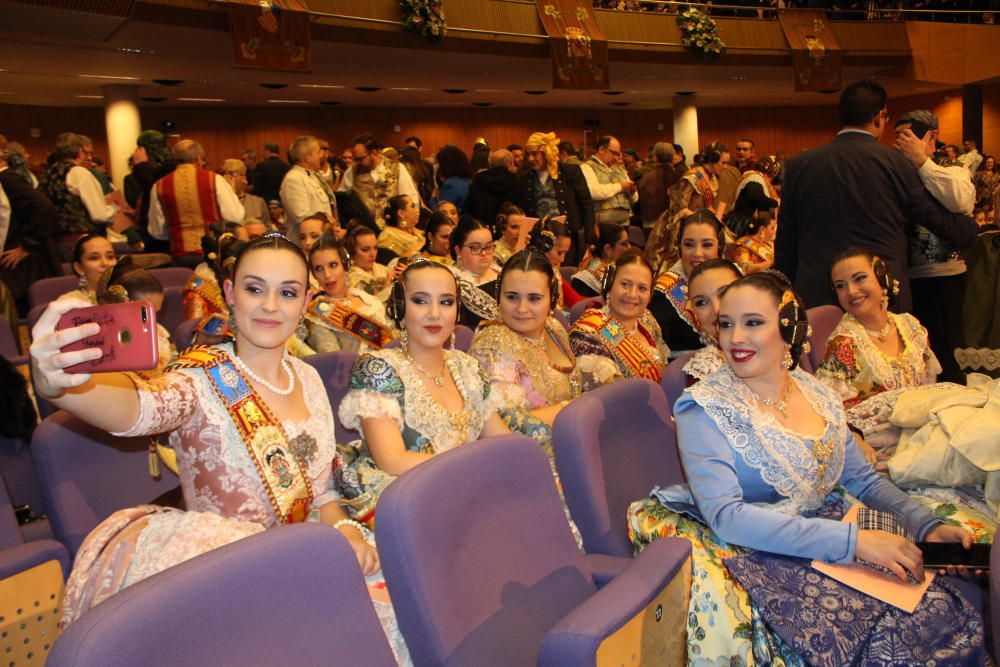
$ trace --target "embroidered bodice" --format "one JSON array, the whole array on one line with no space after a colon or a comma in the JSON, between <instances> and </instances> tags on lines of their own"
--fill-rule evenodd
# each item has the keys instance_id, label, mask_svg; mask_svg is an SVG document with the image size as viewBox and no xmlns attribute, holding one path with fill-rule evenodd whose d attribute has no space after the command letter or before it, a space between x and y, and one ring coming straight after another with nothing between
<instances>
[{"instance_id":1,"label":"embroidered bodice","mask_svg":"<svg viewBox=\"0 0 1000 667\"><path fill-rule=\"evenodd\" d=\"M848 407L883 391L913 387L934 382L942 367L929 346L927 330L910 314L887 313L903 341L903 349L893 358L877 347L860 322L850 314L845 314L830 336L826 354L816 371L816 376L836 391Z\"/></svg>"},{"instance_id":2,"label":"embroidered bodice","mask_svg":"<svg viewBox=\"0 0 1000 667\"><path fill-rule=\"evenodd\" d=\"M566 331L556 320L549 318L544 335L556 343L563 352L573 363L567 367L556 366L550 360L543 346L533 344L501 322L487 322L481 327L473 340L469 353L480 361L492 384L492 391L497 394L496 404L505 407L522 407L532 410L575 398L581 391L581 379Z\"/></svg>"},{"instance_id":3,"label":"embroidered bodice","mask_svg":"<svg viewBox=\"0 0 1000 667\"><path fill-rule=\"evenodd\" d=\"M440 453L478 438L489 415L497 411L491 398L489 379L476 359L457 350L445 350L445 364L464 401L461 413L450 412L429 394L424 379L407 359L402 349L394 348L362 355L355 364L350 376L350 389L339 407L340 420L345 427L361 431L361 421L366 418L389 418L397 422L407 450Z\"/></svg>"},{"instance_id":4,"label":"embroidered bodice","mask_svg":"<svg viewBox=\"0 0 1000 667\"><path fill-rule=\"evenodd\" d=\"M169 443L176 452L182 491L188 510L214 513L227 518L253 522L269 527L277 524L277 518L253 460L229 413L202 368L171 370L152 380L146 380L133 376L139 399L139 417L131 429L114 435L126 437L169 433ZM340 497L333 486L332 465L337 455L334 436L333 416L323 383L316 370L295 358L289 358L302 390L302 396L309 410L309 417L301 422L283 421L282 425L289 439L290 448L304 464L314 499L311 507L317 508ZM232 355L232 344L225 343L212 347Z\"/></svg>"},{"instance_id":5,"label":"embroidered bodice","mask_svg":"<svg viewBox=\"0 0 1000 667\"><path fill-rule=\"evenodd\" d=\"M217 313L228 311L216 276L206 263L201 263L195 268L194 272L188 279L184 287L183 304L185 316L185 320L196 319Z\"/></svg>"}]
</instances>

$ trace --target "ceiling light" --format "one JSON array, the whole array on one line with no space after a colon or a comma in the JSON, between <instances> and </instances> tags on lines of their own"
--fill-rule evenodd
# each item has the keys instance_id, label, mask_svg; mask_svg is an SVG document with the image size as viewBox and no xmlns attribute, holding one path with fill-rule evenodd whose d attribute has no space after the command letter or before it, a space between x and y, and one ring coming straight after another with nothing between
<instances>
[{"instance_id":1,"label":"ceiling light","mask_svg":"<svg viewBox=\"0 0 1000 667\"><path fill-rule=\"evenodd\" d=\"M525 94L534 95L542 95L546 93L548 91L542 90L528 90L524 91Z\"/></svg>"},{"instance_id":2,"label":"ceiling light","mask_svg":"<svg viewBox=\"0 0 1000 667\"><path fill-rule=\"evenodd\" d=\"M427 92L432 89L427 88L405 87L393 87L388 90L394 91L417 92Z\"/></svg>"},{"instance_id":3,"label":"ceiling light","mask_svg":"<svg viewBox=\"0 0 1000 667\"><path fill-rule=\"evenodd\" d=\"M342 102L340 101L321 101L320 103L321 105L332 106L338 106L342 104Z\"/></svg>"},{"instance_id":4,"label":"ceiling light","mask_svg":"<svg viewBox=\"0 0 1000 667\"><path fill-rule=\"evenodd\" d=\"M443 92L450 94L462 94L468 91L465 89L456 89L450 88L448 89L443 89Z\"/></svg>"},{"instance_id":5,"label":"ceiling light","mask_svg":"<svg viewBox=\"0 0 1000 667\"><path fill-rule=\"evenodd\" d=\"M211 98L189 97L178 97L176 101L202 102L223 102L227 100L220 98Z\"/></svg>"},{"instance_id":6,"label":"ceiling light","mask_svg":"<svg viewBox=\"0 0 1000 667\"><path fill-rule=\"evenodd\" d=\"M299 87L307 88L328 89L342 89L345 87L341 85L321 84L299 84Z\"/></svg>"},{"instance_id":7,"label":"ceiling light","mask_svg":"<svg viewBox=\"0 0 1000 667\"><path fill-rule=\"evenodd\" d=\"M268 89L276 89L274 90L282 89L288 87L288 84L280 83L261 83L259 86Z\"/></svg>"},{"instance_id":8,"label":"ceiling light","mask_svg":"<svg viewBox=\"0 0 1000 667\"><path fill-rule=\"evenodd\" d=\"M622 107L627 106L631 103L629 102L611 102L612 107L613 106Z\"/></svg>"},{"instance_id":9,"label":"ceiling light","mask_svg":"<svg viewBox=\"0 0 1000 667\"><path fill-rule=\"evenodd\" d=\"M124 80L137 81L141 78L133 76L126 76L104 75L84 74L80 74L79 77L84 78L104 79L117 80Z\"/></svg>"},{"instance_id":10,"label":"ceiling light","mask_svg":"<svg viewBox=\"0 0 1000 667\"><path fill-rule=\"evenodd\" d=\"M269 103L288 104L306 104L310 102L307 100L293 100L275 99L271 99L266 101Z\"/></svg>"},{"instance_id":11,"label":"ceiling light","mask_svg":"<svg viewBox=\"0 0 1000 667\"><path fill-rule=\"evenodd\" d=\"M77 98L86 99L103 99L103 95L76 95Z\"/></svg>"},{"instance_id":12,"label":"ceiling light","mask_svg":"<svg viewBox=\"0 0 1000 667\"><path fill-rule=\"evenodd\" d=\"M163 86L177 86L183 83L183 80L165 79L152 79L153 82Z\"/></svg>"},{"instance_id":13,"label":"ceiling light","mask_svg":"<svg viewBox=\"0 0 1000 667\"><path fill-rule=\"evenodd\" d=\"M746 76L739 75L731 76L732 80L739 81L743 81L748 80Z\"/></svg>"},{"instance_id":14,"label":"ceiling light","mask_svg":"<svg viewBox=\"0 0 1000 667\"><path fill-rule=\"evenodd\" d=\"M620 95L624 93L624 91L616 90L609 90L605 91L601 91L603 95L614 96Z\"/></svg>"},{"instance_id":15,"label":"ceiling light","mask_svg":"<svg viewBox=\"0 0 1000 667\"><path fill-rule=\"evenodd\" d=\"M473 106L480 107L488 107L493 105L493 103L491 102L472 102Z\"/></svg>"},{"instance_id":16,"label":"ceiling light","mask_svg":"<svg viewBox=\"0 0 1000 667\"><path fill-rule=\"evenodd\" d=\"M371 86L359 86L354 89L360 92L365 92L367 93L380 91L382 88Z\"/></svg>"},{"instance_id":17,"label":"ceiling light","mask_svg":"<svg viewBox=\"0 0 1000 667\"><path fill-rule=\"evenodd\" d=\"M165 97L141 97L139 100L149 102L156 102L156 103L165 101L168 99Z\"/></svg>"}]
</instances>

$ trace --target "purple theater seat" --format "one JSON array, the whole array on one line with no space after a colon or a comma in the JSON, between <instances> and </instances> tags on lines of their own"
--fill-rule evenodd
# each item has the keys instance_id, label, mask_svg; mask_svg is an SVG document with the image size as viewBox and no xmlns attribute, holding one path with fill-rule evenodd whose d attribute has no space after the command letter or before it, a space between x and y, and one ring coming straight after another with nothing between
<instances>
[{"instance_id":1,"label":"purple theater seat","mask_svg":"<svg viewBox=\"0 0 1000 667\"><path fill-rule=\"evenodd\" d=\"M316 369L323 381L334 416L335 434L336 443L346 443L362 437L356 431L348 429L340 422L338 413L340 404L349 389L350 372L359 355L353 352L326 352L304 357L303 361Z\"/></svg>"},{"instance_id":2,"label":"purple theater seat","mask_svg":"<svg viewBox=\"0 0 1000 667\"><path fill-rule=\"evenodd\" d=\"M74 556L87 534L103 520L117 510L153 501L179 485L177 476L161 465L162 478L157 482L150 475L148 469L148 437L121 438L113 436L85 423L63 411L59 411L44 419L32 436L31 452L41 484L53 534Z\"/></svg>"},{"instance_id":3,"label":"purple theater seat","mask_svg":"<svg viewBox=\"0 0 1000 667\"><path fill-rule=\"evenodd\" d=\"M575 399L558 414L553 429L553 443L557 467L567 504L583 538L585 550L590 553L629 557L634 550L627 537L626 514L629 504L648 495L653 487L683 482L684 478L674 430L664 394L654 382L641 379L630 379L590 391Z\"/></svg>"},{"instance_id":4,"label":"purple theater seat","mask_svg":"<svg viewBox=\"0 0 1000 667\"><path fill-rule=\"evenodd\" d=\"M155 277L165 289L169 287L179 287L183 288L189 278L192 274L193 270L189 268L179 267L167 267L163 268L158 268L150 269L149 272Z\"/></svg>"},{"instance_id":5,"label":"purple theater seat","mask_svg":"<svg viewBox=\"0 0 1000 667\"><path fill-rule=\"evenodd\" d=\"M172 341L179 352L186 350L193 342L195 328L200 320L200 318L189 319L178 324L176 328L171 330L171 335Z\"/></svg>"},{"instance_id":6,"label":"purple theater seat","mask_svg":"<svg viewBox=\"0 0 1000 667\"><path fill-rule=\"evenodd\" d=\"M30 445L26 439L10 437L0 435L0 483L5 483L14 505L30 505L33 513L38 516L45 516L45 503L41 485L32 460Z\"/></svg>"},{"instance_id":7,"label":"purple theater seat","mask_svg":"<svg viewBox=\"0 0 1000 667\"><path fill-rule=\"evenodd\" d=\"M667 401L668 414L672 416L673 409L674 405L683 392L687 385L687 381L688 377L683 370L684 366L694 355L693 351L683 353L668 363L664 370L660 385L666 397Z\"/></svg>"},{"instance_id":8,"label":"purple theater seat","mask_svg":"<svg viewBox=\"0 0 1000 667\"><path fill-rule=\"evenodd\" d=\"M678 573L689 571L690 542L670 538L655 542L632 563L610 566L610 556L599 559L602 571L620 574L599 591L596 571L574 543L547 460L537 443L519 434L486 439L441 454L402 475L385 490L377 507L376 533L382 564L401 630L416 665L526 667L530 665L593 665L595 646L647 607ZM677 622L672 629L683 632L686 604Z\"/></svg>"},{"instance_id":9,"label":"purple theater seat","mask_svg":"<svg viewBox=\"0 0 1000 667\"><path fill-rule=\"evenodd\" d=\"M82 667L120 665L131 667L285 665L334 665L348 667L390 667L396 663L369 596L352 548L340 534L323 524L299 524L274 528L191 559L129 587L89 610L57 639L46 664L50 667Z\"/></svg>"},{"instance_id":10,"label":"purple theater seat","mask_svg":"<svg viewBox=\"0 0 1000 667\"><path fill-rule=\"evenodd\" d=\"M15 337L14 331L8 321L4 316L0 315L0 355L14 363L14 360L21 358L21 353Z\"/></svg>"},{"instance_id":11,"label":"purple theater seat","mask_svg":"<svg viewBox=\"0 0 1000 667\"><path fill-rule=\"evenodd\" d=\"M557 310L552 311L552 317L558 321L567 332L570 330L571 326L568 319L566 315L563 311Z\"/></svg>"},{"instance_id":12,"label":"purple theater seat","mask_svg":"<svg viewBox=\"0 0 1000 667\"><path fill-rule=\"evenodd\" d=\"M991 552L991 564L989 606L989 611L988 615L992 620L993 658L1000 663L1000 548L997 544L997 535L995 535Z\"/></svg>"},{"instance_id":13,"label":"purple theater seat","mask_svg":"<svg viewBox=\"0 0 1000 667\"><path fill-rule=\"evenodd\" d=\"M810 372L817 368L825 355L830 334L843 317L844 313L838 306L830 305L824 305L808 309L806 312L809 323L812 327L811 350L809 354L811 366Z\"/></svg>"},{"instance_id":14,"label":"purple theater seat","mask_svg":"<svg viewBox=\"0 0 1000 667\"><path fill-rule=\"evenodd\" d=\"M39 280L28 286L28 301L29 309L51 302L63 294L76 290L79 286L79 278L75 275L67 275Z\"/></svg>"},{"instance_id":15,"label":"purple theater seat","mask_svg":"<svg viewBox=\"0 0 1000 667\"><path fill-rule=\"evenodd\" d=\"M569 313L569 321L572 326L587 309L600 306L604 303L603 298L599 297L594 297L590 298L585 298L571 306Z\"/></svg>"},{"instance_id":16,"label":"purple theater seat","mask_svg":"<svg viewBox=\"0 0 1000 667\"><path fill-rule=\"evenodd\" d=\"M48 306L50 302L46 302L35 306L32 306L29 311L26 319L28 330L30 335L35 325L42 314Z\"/></svg>"},{"instance_id":17,"label":"purple theater seat","mask_svg":"<svg viewBox=\"0 0 1000 667\"><path fill-rule=\"evenodd\" d=\"M159 313L157 313L157 322L165 328L172 336L174 331L184 322L183 295L183 287L174 285L164 287L164 298L163 305Z\"/></svg>"},{"instance_id":18,"label":"purple theater seat","mask_svg":"<svg viewBox=\"0 0 1000 667\"><path fill-rule=\"evenodd\" d=\"M628 238L630 245L641 249L645 247L646 241L646 235L642 227L630 226L628 228Z\"/></svg>"}]
</instances>

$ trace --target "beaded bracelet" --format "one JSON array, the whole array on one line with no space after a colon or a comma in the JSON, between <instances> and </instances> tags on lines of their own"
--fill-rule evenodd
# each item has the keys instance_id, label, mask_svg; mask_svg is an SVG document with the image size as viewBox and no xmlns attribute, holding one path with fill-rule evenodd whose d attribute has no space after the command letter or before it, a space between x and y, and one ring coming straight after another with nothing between
<instances>
[{"instance_id":1,"label":"beaded bracelet","mask_svg":"<svg viewBox=\"0 0 1000 667\"><path fill-rule=\"evenodd\" d=\"M333 529L337 530L344 525L349 525L355 527L361 534L364 539L367 539L367 532L365 528L361 523L351 519L347 518L338 521L333 524Z\"/></svg>"}]
</instances>

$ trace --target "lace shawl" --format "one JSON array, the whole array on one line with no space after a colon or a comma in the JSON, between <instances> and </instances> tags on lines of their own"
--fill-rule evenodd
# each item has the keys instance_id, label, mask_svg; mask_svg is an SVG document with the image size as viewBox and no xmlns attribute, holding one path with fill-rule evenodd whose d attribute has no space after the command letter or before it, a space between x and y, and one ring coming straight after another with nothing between
<instances>
[{"instance_id":1,"label":"lace shawl","mask_svg":"<svg viewBox=\"0 0 1000 667\"><path fill-rule=\"evenodd\" d=\"M708 377L727 364L725 357L719 348L714 345L709 345L696 351L694 355L690 358L684 366L683 371L688 375L700 381Z\"/></svg>"},{"instance_id":2,"label":"lace shawl","mask_svg":"<svg viewBox=\"0 0 1000 667\"><path fill-rule=\"evenodd\" d=\"M504 408L521 407L531 410L574 398L580 393L580 377L565 329L555 319L549 318L546 327L546 334L553 339L574 364L569 368L554 368L543 348L535 346L500 322L484 324L475 335L469 353L478 359L491 379L493 392L498 394L496 402Z\"/></svg>"},{"instance_id":3,"label":"lace shawl","mask_svg":"<svg viewBox=\"0 0 1000 667\"><path fill-rule=\"evenodd\" d=\"M791 377L811 406L828 424L822 438L832 440L834 451L828 459L824 478L818 478L817 461L813 454L811 444L801 437L783 428L771 414L757 410L751 391L726 365L718 371L687 390L713 421L745 463L758 472L762 480L787 499L768 507L791 515L818 509L841 477L845 461L846 423L843 406L837 396L813 377L799 368L791 372Z\"/></svg>"},{"instance_id":4,"label":"lace shawl","mask_svg":"<svg viewBox=\"0 0 1000 667\"><path fill-rule=\"evenodd\" d=\"M455 265L449 267L455 276L460 289L462 305L478 317L485 320L498 320L502 319L497 300L477 285L484 284L471 273Z\"/></svg>"},{"instance_id":5,"label":"lace shawl","mask_svg":"<svg viewBox=\"0 0 1000 667\"><path fill-rule=\"evenodd\" d=\"M202 369L174 369L148 381L130 373L136 385L139 401L139 416L132 428L112 435L127 437L150 435L169 432L169 443L177 453L180 481L187 509L217 514L227 518L258 523L267 527L278 524L266 490L253 461L229 414ZM333 485L331 466L337 456L334 436L333 417L323 383L315 369L291 356L289 360L301 386L310 417L301 422L282 421L291 448L304 464L314 497L313 509L340 498ZM226 343L216 346L231 355L233 345Z\"/></svg>"},{"instance_id":6,"label":"lace shawl","mask_svg":"<svg viewBox=\"0 0 1000 667\"><path fill-rule=\"evenodd\" d=\"M445 350L445 363L464 401L461 413L469 419L464 438L453 424L456 413L451 413L433 398L427 390L423 378L408 360L401 349L385 349L360 356L351 372L350 389L339 406L339 417L346 428L361 431L361 421L366 418L389 418L394 420L402 433L408 450L440 453L478 438L488 417L497 410L492 398L489 381L477 360L457 350Z\"/></svg>"}]
</instances>

